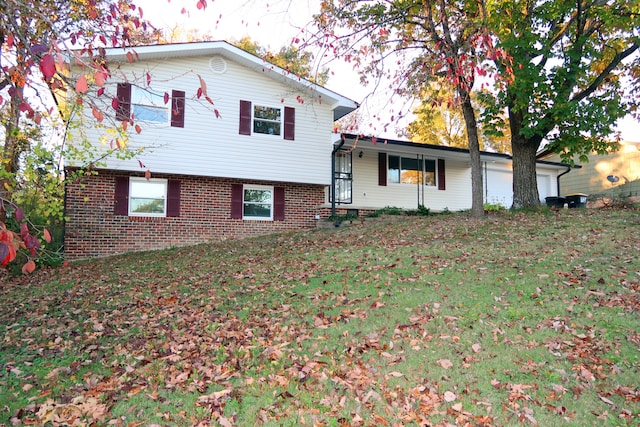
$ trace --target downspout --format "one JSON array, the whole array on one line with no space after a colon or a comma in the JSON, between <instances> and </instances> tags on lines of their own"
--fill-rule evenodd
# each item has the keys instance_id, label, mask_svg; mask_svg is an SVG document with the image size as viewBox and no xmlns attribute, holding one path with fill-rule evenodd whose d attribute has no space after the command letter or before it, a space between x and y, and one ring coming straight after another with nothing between
<instances>
[{"instance_id":1,"label":"downspout","mask_svg":"<svg viewBox=\"0 0 640 427\"><path fill-rule=\"evenodd\" d=\"M331 181L332 185L331 192L331 216L335 218L336 212L336 197L335 190L336 192L335 169L335 155L342 147L345 143L345 138L342 134L340 143L332 149L331 162Z\"/></svg>"},{"instance_id":2,"label":"downspout","mask_svg":"<svg viewBox=\"0 0 640 427\"><path fill-rule=\"evenodd\" d=\"M417 188L416 186L417 192L417 204L416 209L419 208L420 202L420 183L421 182L417 181ZM418 154L416 154L416 160L419 164L420 159L420 155Z\"/></svg>"},{"instance_id":3,"label":"downspout","mask_svg":"<svg viewBox=\"0 0 640 427\"><path fill-rule=\"evenodd\" d=\"M557 197L560 197L560 178L571 171L571 167L569 166L567 166L567 170L557 176Z\"/></svg>"},{"instance_id":4,"label":"downspout","mask_svg":"<svg viewBox=\"0 0 640 427\"><path fill-rule=\"evenodd\" d=\"M421 198L421 202L418 208L420 208L420 205L424 207L425 205L425 186L424 182L425 180L424 176L425 172L425 168L424 155L421 155L421 161L423 172L421 183L421 193L422 191Z\"/></svg>"}]
</instances>

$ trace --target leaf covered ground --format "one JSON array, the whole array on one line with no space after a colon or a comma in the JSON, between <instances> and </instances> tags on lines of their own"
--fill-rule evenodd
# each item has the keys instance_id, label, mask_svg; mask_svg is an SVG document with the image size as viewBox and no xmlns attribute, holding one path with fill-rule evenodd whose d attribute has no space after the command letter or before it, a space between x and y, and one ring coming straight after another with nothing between
<instances>
[{"instance_id":1,"label":"leaf covered ground","mask_svg":"<svg viewBox=\"0 0 640 427\"><path fill-rule=\"evenodd\" d=\"M478 221L462 215L368 219L334 230L314 230L83 262L14 279L0 287L0 425L229 426L233 425L308 426L628 426L640 424L640 214L637 210L579 209L530 213L506 213Z\"/></svg>"}]
</instances>

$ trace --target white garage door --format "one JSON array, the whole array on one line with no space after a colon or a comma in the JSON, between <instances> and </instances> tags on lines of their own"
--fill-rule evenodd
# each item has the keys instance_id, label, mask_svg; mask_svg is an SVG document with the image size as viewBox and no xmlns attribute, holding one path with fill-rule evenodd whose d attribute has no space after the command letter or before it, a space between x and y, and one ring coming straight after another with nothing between
<instances>
[{"instance_id":1,"label":"white garage door","mask_svg":"<svg viewBox=\"0 0 640 427\"><path fill-rule=\"evenodd\" d=\"M498 170L487 169L485 179L485 203L498 204L508 208L512 207L513 199L513 177L511 171ZM545 174L537 174L537 184L539 196L542 203L544 203L546 197L555 195L555 191L551 188L551 175Z\"/></svg>"},{"instance_id":2,"label":"white garage door","mask_svg":"<svg viewBox=\"0 0 640 427\"><path fill-rule=\"evenodd\" d=\"M485 179L485 203L497 205L501 205L507 208L511 207L513 200L513 195L512 172L508 171L491 169L487 169Z\"/></svg>"}]
</instances>

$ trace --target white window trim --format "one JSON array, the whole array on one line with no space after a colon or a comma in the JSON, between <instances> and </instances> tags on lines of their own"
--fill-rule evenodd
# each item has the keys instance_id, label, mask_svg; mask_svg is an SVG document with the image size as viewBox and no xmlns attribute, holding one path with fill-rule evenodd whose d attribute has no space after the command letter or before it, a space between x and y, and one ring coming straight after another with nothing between
<instances>
[{"instance_id":1,"label":"white window trim","mask_svg":"<svg viewBox=\"0 0 640 427\"><path fill-rule=\"evenodd\" d=\"M242 219L250 221L254 220L261 221L273 221L274 210L275 196L274 186L253 185L245 184L242 191ZM269 217L265 217L245 216L244 211L245 202L244 198L245 194L245 190L256 190L271 191L271 200L270 213Z\"/></svg>"},{"instance_id":2,"label":"white window trim","mask_svg":"<svg viewBox=\"0 0 640 427\"><path fill-rule=\"evenodd\" d=\"M131 113L135 115L135 106L139 106L160 107L152 104L140 103L134 102L135 96L135 92L138 91L149 93L159 97L163 100L161 106L165 109L166 113L165 122L151 121L140 119L134 116L134 120L144 122L142 123L152 124L156 126L169 127L171 123L171 97L166 105L163 99L164 93L160 94L153 90L149 88L147 89L139 87L135 85L131 85Z\"/></svg>"},{"instance_id":3,"label":"white window trim","mask_svg":"<svg viewBox=\"0 0 640 427\"><path fill-rule=\"evenodd\" d=\"M263 136L269 138L275 138L284 139L284 108L281 106L275 106L271 105L252 102L251 115L252 115L251 128L251 134L254 136ZM280 134L272 134L256 132L254 130L255 120L264 120L273 122L277 122L275 121L266 119L256 118L255 113L256 107L270 108L280 110Z\"/></svg>"},{"instance_id":4,"label":"white window trim","mask_svg":"<svg viewBox=\"0 0 640 427\"><path fill-rule=\"evenodd\" d=\"M143 217L167 217L167 205L168 183L168 179L152 178L148 180L145 178L130 177L129 181L128 212L128 216ZM164 200L163 213L147 213L133 212L131 208L132 192L133 185L136 183L153 183L151 182L159 183L163 183L165 190L163 200Z\"/></svg>"}]
</instances>

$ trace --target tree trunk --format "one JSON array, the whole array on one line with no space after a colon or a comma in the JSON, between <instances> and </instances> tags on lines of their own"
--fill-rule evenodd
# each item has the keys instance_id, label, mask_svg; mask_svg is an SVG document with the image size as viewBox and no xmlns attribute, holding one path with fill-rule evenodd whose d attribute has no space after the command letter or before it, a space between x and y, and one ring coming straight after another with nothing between
<instances>
[{"instance_id":1,"label":"tree trunk","mask_svg":"<svg viewBox=\"0 0 640 427\"><path fill-rule=\"evenodd\" d=\"M10 102L9 116L4 124L5 132L4 148L0 158L0 163L2 164L3 172L0 176L0 223L6 224L7 214L6 208L8 203L11 198L10 193L15 183L15 176L17 171L19 151L18 146L18 136L17 134L19 127L20 112L19 107L22 97L22 89L15 87L15 93L11 95Z\"/></svg>"},{"instance_id":2,"label":"tree trunk","mask_svg":"<svg viewBox=\"0 0 640 427\"><path fill-rule=\"evenodd\" d=\"M530 138L525 138L521 132L524 121L523 111L510 106L508 110L509 116L509 123L511 134L511 141L513 176L513 200L512 209L529 208L534 208L539 206L540 202L537 183L536 160L536 154L542 140L541 136L534 136Z\"/></svg>"},{"instance_id":3,"label":"tree trunk","mask_svg":"<svg viewBox=\"0 0 640 427\"><path fill-rule=\"evenodd\" d=\"M462 87L458 87L458 92L461 98L462 102L461 106L465 122L467 132L469 147L471 166L472 200L472 206L471 213L473 218L480 218L484 217L484 209L482 171L482 167L480 157L480 149L477 124L474 111L468 91Z\"/></svg>"},{"instance_id":4,"label":"tree trunk","mask_svg":"<svg viewBox=\"0 0 640 427\"><path fill-rule=\"evenodd\" d=\"M526 208L534 208L539 206L540 202L537 183L536 164L536 155L539 144L520 136L516 137L512 137L513 189L513 209Z\"/></svg>"}]
</instances>

